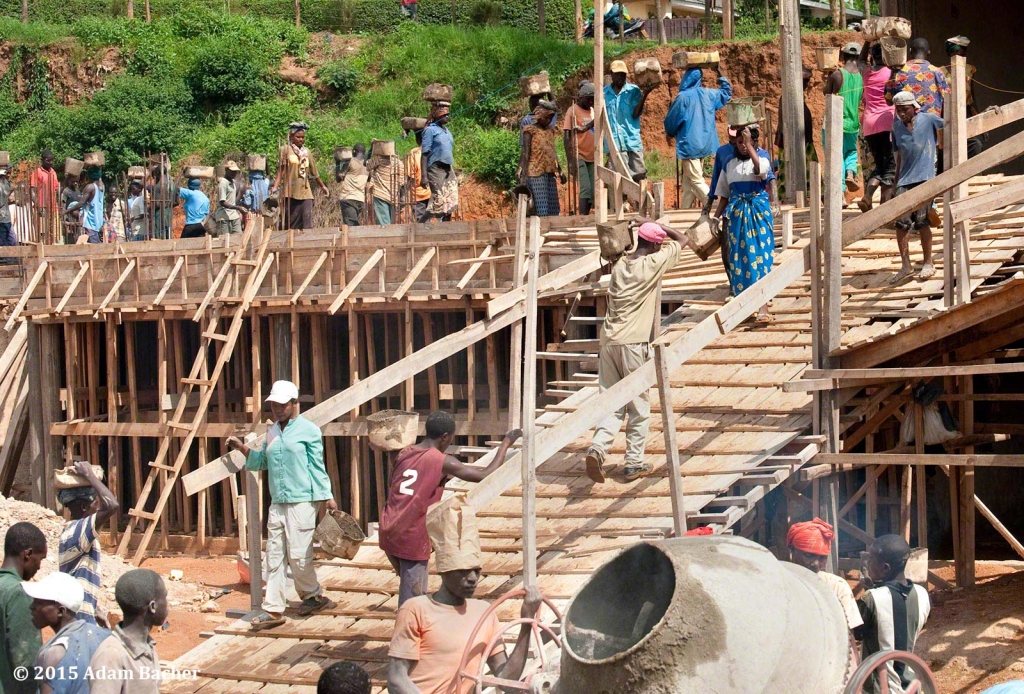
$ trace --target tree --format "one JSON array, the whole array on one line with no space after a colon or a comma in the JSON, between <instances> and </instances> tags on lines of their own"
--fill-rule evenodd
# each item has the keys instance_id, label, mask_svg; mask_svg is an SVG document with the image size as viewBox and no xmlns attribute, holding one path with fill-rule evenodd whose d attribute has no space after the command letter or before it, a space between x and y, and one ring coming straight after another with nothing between
<instances>
[{"instance_id":1,"label":"tree","mask_svg":"<svg viewBox=\"0 0 1024 694\"><path fill-rule=\"evenodd\" d=\"M27 24L29 20L28 9L28 0L22 0L22 22Z\"/></svg>"},{"instance_id":2,"label":"tree","mask_svg":"<svg viewBox=\"0 0 1024 694\"><path fill-rule=\"evenodd\" d=\"M538 27L540 35L546 35L545 9L544 0L538 0Z\"/></svg>"},{"instance_id":3,"label":"tree","mask_svg":"<svg viewBox=\"0 0 1024 694\"><path fill-rule=\"evenodd\" d=\"M134 19L134 0L127 0L126 15L128 19Z\"/></svg>"},{"instance_id":4,"label":"tree","mask_svg":"<svg viewBox=\"0 0 1024 694\"><path fill-rule=\"evenodd\" d=\"M301 13L300 0L295 0L294 6L295 10L295 27L301 27Z\"/></svg>"}]
</instances>

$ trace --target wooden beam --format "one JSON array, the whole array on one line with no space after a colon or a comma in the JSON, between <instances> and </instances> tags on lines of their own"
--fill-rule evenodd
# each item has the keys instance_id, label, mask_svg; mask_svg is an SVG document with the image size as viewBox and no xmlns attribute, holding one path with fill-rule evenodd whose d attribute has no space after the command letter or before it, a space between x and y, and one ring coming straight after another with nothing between
<instances>
[{"instance_id":1,"label":"wooden beam","mask_svg":"<svg viewBox=\"0 0 1024 694\"><path fill-rule=\"evenodd\" d=\"M290 303L294 305L312 281L317 273L329 256L329 251L324 251L319 256L299 287L292 296Z\"/></svg>"},{"instance_id":2,"label":"wooden beam","mask_svg":"<svg viewBox=\"0 0 1024 694\"><path fill-rule=\"evenodd\" d=\"M836 381L890 379L924 379L954 376L982 375L1016 373L1024 371L1024 362L1013 363L956 365L932 367L884 368L849 369L809 369L804 372L805 378L811 380L826 379Z\"/></svg>"},{"instance_id":3,"label":"wooden beam","mask_svg":"<svg viewBox=\"0 0 1024 694\"><path fill-rule=\"evenodd\" d=\"M185 261L186 256L180 254L176 261L162 287L153 302L153 306L158 306L163 300L166 294L169 290L182 267Z\"/></svg>"},{"instance_id":4,"label":"wooden beam","mask_svg":"<svg viewBox=\"0 0 1024 694\"><path fill-rule=\"evenodd\" d=\"M825 150L824 189L825 197L822 240L823 260L823 293L819 343L821 363L826 368L837 366L837 359L830 355L840 348L842 331L842 236L844 195L843 122L843 97L829 94L826 99L824 146ZM818 396L820 432L826 437L824 450L835 453L839 451L839 394L830 388Z\"/></svg>"},{"instance_id":5,"label":"wooden beam","mask_svg":"<svg viewBox=\"0 0 1024 694\"><path fill-rule=\"evenodd\" d=\"M559 289L596 271L600 270L602 263L600 256L600 251L594 251L568 263L540 277L537 282L538 294ZM525 300L527 295L525 287L518 286L488 302L487 307L487 314L490 319L505 310Z\"/></svg>"},{"instance_id":6,"label":"wooden beam","mask_svg":"<svg viewBox=\"0 0 1024 694\"><path fill-rule=\"evenodd\" d=\"M630 178L628 173L619 172L607 168L599 164L595 164L595 169L597 176L601 178L606 185L620 185L622 193L626 195L629 199L635 202L640 202L642 194L641 186Z\"/></svg>"},{"instance_id":7,"label":"wooden beam","mask_svg":"<svg viewBox=\"0 0 1024 694\"><path fill-rule=\"evenodd\" d=\"M54 310L55 313L61 313L69 301L75 290L88 272L90 267L90 261L86 261L81 264L79 271L73 279L62 298Z\"/></svg>"},{"instance_id":8,"label":"wooden beam","mask_svg":"<svg viewBox=\"0 0 1024 694\"><path fill-rule=\"evenodd\" d=\"M406 293L434 256L437 250L437 247L430 247L427 251L422 254L413 267L406 278L392 296L391 299L397 301L403 298Z\"/></svg>"},{"instance_id":9,"label":"wooden beam","mask_svg":"<svg viewBox=\"0 0 1024 694\"><path fill-rule=\"evenodd\" d=\"M1024 98L1010 103L993 107L968 119L967 120L967 138L972 138L1024 118Z\"/></svg>"},{"instance_id":10,"label":"wooden beam","mask_svg":"<svg viewBox=\"0 0 1024 694\"><path fill-rule=\"evenodd\" d=\"M670 372L662 343L655 343L653 347L662 416L666 458L669 464L669 483L674 533L676 537L683 537L687 528L685 513L685 496L682 488L680 455L676 432L676 419L672 403L672 393Z\"/></svg>"},{"instance_id":11,"label":"wooden beam","mask_svg":"<svg viewBox=\"0 0 1024 694\"><path fill-rule=\"evenodd\" d=\"M136 260L132 258L113 285L111 289L97 308L94 317L98 317L99 312L103 311L115 297L122 285L127 279L136 266Z\"/></svg>"},{"instance_id":12,"label":"wooden beam","mask_svg":"<svg viewBox=\"0 0 1024 694\"><path fill-rule=\"evenodd\" d=\"M950 203L949 209L955 224L964 222L987 212L992 212L1024 200L1024 177L1017 177L1008 182L980 193Z\"/></svg>"},{"instance_id":13,"label":"wooden beam","mask_svg":"<svg viewBox=\"0 0 1024 694\"><path fill-rule=\"evenodd\" d=\"M48 262L44 260L40 263L25 289L10 316L4 326L4 331L9 332L17 321L20 314L24 309L28 301L49 267Z\"/></svg>"},{"instance_id":14,"label":"wooden beam","mask_svg":"<svg viewBox=\"0 0 1024 694\"><path fill-rule=\"evenodd\" d=\"M510 408L520 405L523 430L523 440L522 456L526 463L522 467L522 524L523 584L525 588L536 587L537 575L536 490L536 424L537 402L537 337L538 327L537 284L539 272L539 259L540 237L539 218L533 216L530 220L529 237L527 295L526 315L523 328L526 337L523 358L523 389L521 403L511 402Z\"/></svg>"},{"instance_id":15,"label":"wooden beam","mask_svg":"<svg viewBox=\"0 0 1024 694\"><path fill-rule=\"evenodd\" d=\"M476 273L482 267L483 263L479 260L473 263L464 275L456 285L457 289L464 289ZM479 257L479 259L489 258L495 247L494 244L489 244L484 250Z\"/></svg>"},{"instance_id":16,"label":"wooden beam","mask_svg":"<svg viewBox=\"0 0 1024 694\"><path fill-rule=\"evenodd\" d=\"M814 464L837 465L860 467L867 465L885 465L896 466L919 465L975 466L984 467L1024 467L1024 454L993 454L989 455L977 454L966 455L948 454L926 454L846 453L834 454L820 453L813 460Z\"/></svg>"},{"instance_id":17,"label":"wooden beam","mask_svg":"<svg viewBox=\"0 0 1024 694\"><path fill-rule=\"evenodd\" d=\"M799 0L779 0L779 13L781 58L782 105L780 116L780 125L785 131L785 146L784 157L787 179L788 202L796 202L796 192L803 189L806 176L804 117L804 100L802 72L803 66Z\"/></svg>"},{"instance_id":18,"label":"wooden beam","mask_svg":"<svg viewBox=\"0 0 1024 694\"><path fill-rule=\"evenodd\" d=\"M348 297L353 293L355 289L385 255L385 249L378 249L369 258L346 285L332 303L327 311L333 316Z\"/></svg>"},{"instance_id":19,"label":"wooden beam","mask_svg":"<svg viewBox=\"0 0 1024 694\"><path fill-rule=\"evenodd\" d=\"M305 411L302 416L318 426L322 426L355 409L383 392L399 385L412 375L416 374L519 320L525 315L525 306L518 306L494 319L475 323L432 343L387 367L359 381L350 387ZM190 495L228 478L244 466L244 457L239 453L233 452L210 462L205 466L182 477L186 494ZM257 437L255 445L261 444L264 437Z\"/></svg>"}]
</instances>

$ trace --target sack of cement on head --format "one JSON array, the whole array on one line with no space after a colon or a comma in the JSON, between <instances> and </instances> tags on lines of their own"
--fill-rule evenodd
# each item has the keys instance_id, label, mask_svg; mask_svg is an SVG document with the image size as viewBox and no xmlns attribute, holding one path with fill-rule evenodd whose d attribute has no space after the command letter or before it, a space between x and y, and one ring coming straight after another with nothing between
<instances>
[{"instance_id":1,"label":"sack of cement on head","mask_svg":"<svg viewBox=\"0 0 1024 694\"><path fill-rule=\"evenodd\" d=\"M637 244L636 233L628 222L617 222L615 223L600 223L596 225L601 256L606 262L613 262L625 253L634 251Z\"/></svg>"},{"instance_id":2,"label":"sack of cement on head","mask_svg":"<svg viewBox=\"0 0 1024 694\"><path fill-rule=\"evenodd\" d=\"M57 490L91 486L89 480L84 477L77 474L73 466L69 466L55 471L55 487ZM98 465L91 465L93 472L98 479L102 480L104 473L102 467Z\"/></svg>"},{"instance_id":3,"label":"sack of cement on head","mask_svg":"<svg viewBox=\"0 0 1024 694\"><path fill-rule=\"evenodd\" d=\"M427 521L428 532L435 555L436 570L440 573L451 571L481 568L482 558L479 536L474 507L466 503L464 495L456 495L440 513L430 513L436 506L428 510Z\"/></svg>"},{"instance_id":4,"label":"sack of cement on head","mask_svg":"<svg viewBox=\"0 0 1024 694\"><path fill-rule=\"evenodd\" d=\"M551 93L549 75L547 71L543 71L538 74L519 78L522 95L525 97Z\"/></svg>"},{"instance_id":5,"label":"sack of cement on head","mask_svg":"<svg viewBox=\"0 0 1024 694\"><path fill-rule=\"evenodd\" d=\"M923 417L924 433L924 445L937 445L960 436L960 431L951 431L945 427L938 403L934 402L924 407ZM905 409L900 437L902 445L913 445L916 441L914 404L910 403Z\"/></svg>"}]
</instances>

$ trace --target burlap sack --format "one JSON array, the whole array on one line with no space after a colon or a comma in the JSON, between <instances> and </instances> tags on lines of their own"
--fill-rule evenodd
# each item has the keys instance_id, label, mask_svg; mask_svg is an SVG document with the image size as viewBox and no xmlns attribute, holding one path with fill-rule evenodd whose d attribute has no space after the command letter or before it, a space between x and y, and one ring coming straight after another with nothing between
<instances>
[{"instance_id":1,"label":"burlap sack","mask_svg":"<svg viewBox=\"0 0 1024 694\"><path fill-rule=\"evenodd\" d=\"M444 512L433 517L428 513L428 532L435 555L436 570L440 573L458 570L478 569L482 567L482 555L474 507L465 502L465 497L460 495L455 498Z\"/></svg>"}]
</instances>

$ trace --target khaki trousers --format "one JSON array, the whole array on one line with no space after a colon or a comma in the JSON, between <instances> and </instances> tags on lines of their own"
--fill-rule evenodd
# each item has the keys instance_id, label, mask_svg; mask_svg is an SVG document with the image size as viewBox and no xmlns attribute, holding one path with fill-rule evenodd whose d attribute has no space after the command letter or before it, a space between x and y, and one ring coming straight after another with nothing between
<instances>
[{"instance_id":1,"label":"khaki trousers","mask_svg":"<svg viewBox=\"0 0 1024 694\"><path fill-rule=\"evenodd\" d=\"M287 606L286 595L287 572L290 567L296 591L302 600L323 594L314 568L313 535L317 521L317 514L321 502L296 502L270 505L267 518L266 567L266 591L262 607L265 612L282 613Z\"/></svg>"},{"instance_id":2,"label":"khaki trousers","mask_svg":"<svg viewBox=\"0 0 1024 694\"><path fill-rule=\"evenodd\" d=\"M693 159L689 160L680 160L681 180L681 192L680 209L691 209L695 200L703 207L709 194L709 188L704 179L703 170L703 164L701 159Z\"/></svg>"},{"instance_id":3,"label":"khaki trousers","mask_svg":"<svg viewBox=\"0 0 1024 694\"><path fill-rule=\"evenodd\" d=\"M599 451L604 457L621 428L624 419L628 416L626 427L626 464L638 464L643 461L649 426L650 410L649 391L645 391L640 395L631 401L624 407L607 415L596 428L591 446ZM649 360L650 348L649 342L623 345L617 344L608 344L601 347L599 358L599 388L602 393L642 366Z\"/></svg>"}]
</instances>

